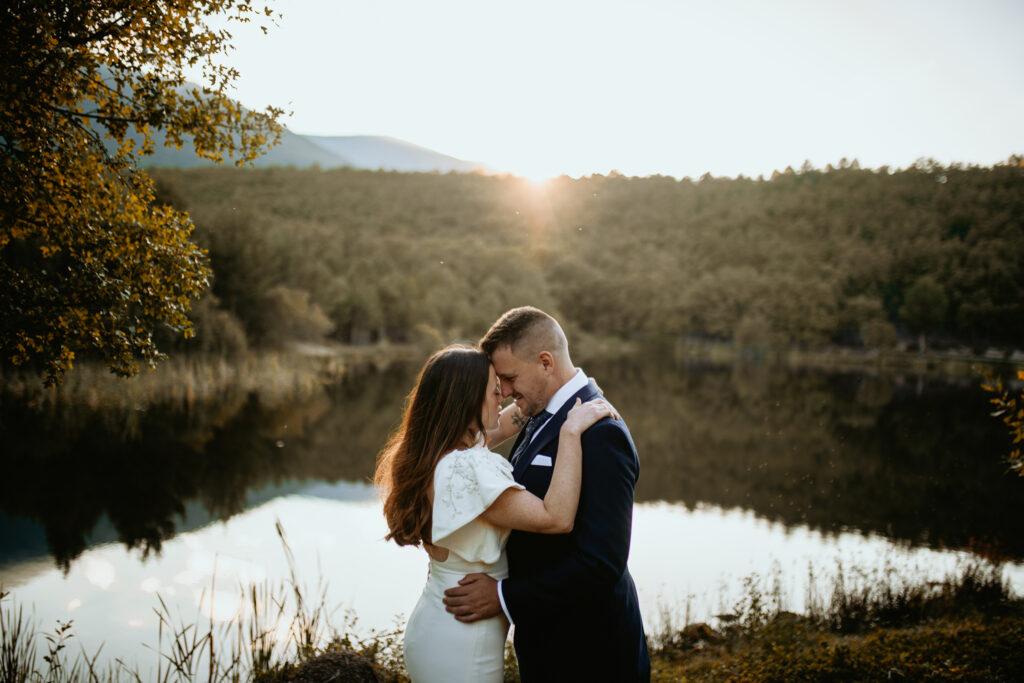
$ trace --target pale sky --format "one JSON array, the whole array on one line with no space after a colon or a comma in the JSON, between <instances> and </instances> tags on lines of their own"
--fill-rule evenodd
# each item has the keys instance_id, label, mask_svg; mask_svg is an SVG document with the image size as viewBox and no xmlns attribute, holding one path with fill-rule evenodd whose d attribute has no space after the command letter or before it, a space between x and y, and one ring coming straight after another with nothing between
<instances>
[{"instance_id":1,"label":"pale sky","mask_svg":"<svg viewBox=\"0 0 1024 683\"><path fill-rule=\"evenodd\" d=\"M295 111L284 123L297 133L335 135L368 134L393 136L493 168L536 178L618 171L632 175L757 175L809 160L818 167L846 156L868 166L904 166L921 157L988 165L1024 151L1024 2L1017 0L687 1L518 0L514 2L426 0L288 0L270 4L285 16L269 34L235 26L235 50L227 60L243 73L234 95L249 108L274 104Z\"/></svg>"}]
</instances>

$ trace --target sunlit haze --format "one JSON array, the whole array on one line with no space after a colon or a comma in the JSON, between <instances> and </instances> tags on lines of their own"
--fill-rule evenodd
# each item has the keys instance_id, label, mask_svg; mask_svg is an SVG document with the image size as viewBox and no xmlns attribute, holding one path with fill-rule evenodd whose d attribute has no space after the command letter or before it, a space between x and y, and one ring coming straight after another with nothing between
<instances>
[{"instance_id":1,"label":"sunlit haze","mask_svg":"<svg viewBox=\"0 0 1024 683\"><path fill-rule=\"evenodd\" d=\"M284 18L265 36L253 27L233 27L236 49L228 58L243 74L235 94L244 105L259 109L271 103L295 112L284 122L294 132L327 135L367 134L392 136L457 157L534 178L618 170L630 175L757 175L809 160L818 167L847 156L869 166L904 166L923 156L941 161L992 164L1024 150L1024 3L1009 1L899 1L675 2L521 1L516 3L295 0L271 4Z\"/></svg>"}]
</instances>

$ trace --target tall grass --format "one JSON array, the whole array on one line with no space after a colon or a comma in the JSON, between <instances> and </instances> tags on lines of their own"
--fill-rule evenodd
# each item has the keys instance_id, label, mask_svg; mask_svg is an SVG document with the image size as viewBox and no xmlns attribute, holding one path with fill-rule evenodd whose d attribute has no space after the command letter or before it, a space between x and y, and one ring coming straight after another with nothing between
<instances>
[{"instance_id":1,"label":"tall grass","mask_svg":"<svg viewBox=\"0 0 1024 683\"><path fill-rule=\"evenodd\" d=\"M652 681L737 681L956 680L988 681L1018 680L1024 665L1024 600L1012 594L998 566L976 561L962 565L939 582L914 579L887 567L869 572L842 568L822 581L811 571L805 610L800 614L787 611L778 570L770 577L747 576L743 594L731 611L716 616L714 623L688 623L659 629L651 639Z\"/></svg>"},{"instance_id":2,"label":"tall grass","mask_svg":"<svg viewBox=\"0 0 1024 683\"><path fill-rule=\"evenodd\" d=\"M100 670L96 664L102 647L90 657L83 651L76 657L68 658L66 651L73 637L71 621L57 623L52 632L42 633L24 613L21 606L14 607L3 604L9 594L0 589L0 681L7 683L24 683L38 681L50 683L63 683L83 680L94 681L119 681L116 668L110 665Z\"/></svg>"},{"instance_id":3,"label":"tall grass","mask_svg":"<svg viewBox=\"0 0 1024 683\"><path fill-rule=\"evenodd\" d=\"M297 346L289 351L260 351L229 357L215 355L183 354L167 359L154 368L143 367L137 377L125 378L114 375L103 365L95 362L80 362L66 375L62 385L46 387L40 378L29 371L0 368L0 388L8 397L43 408L67 405L109 409L135 409L155 404L178 405L188 408L229 396L255 394L268 403L278 403L299 396L307 395L327 382L338 380L354 365L383 365L415 355L415 350L404 347L319 347Z\"/></svg>"},{"instance_id":4,"label":"tall grass","mask_svg":"<svg viewBox=\"0 0 1024 683\"><path fill-rule=\"evenodd\" d=\"M834 634L862 633L878 628L900 628L940 618L1003 614L1019 605L1021 599L1012 592L1000 566L979 560L963 562L941 580L929 581L888 564L876 570L850 569L838 562L835 571L822 579L810 564L803 611L799 614L794 612L784 591L781 570L778 566L766 576L752 574L743 578L740 596L728 611L715 615L711 624L691 622L689 602L681 620L677 611L662 609L657 627L650 635L653 650L684 651L703 648L708 644L740 639L752 635L773 624L798 621L804 626Z\"/></svg>"},{"instance_id":5,"label":"tall grass","mask_svg":"<svg viewBox=\"0 0 1024 683\"><path fill-rule=\"evenodd\" d=\"M326 603L326 588L321 580L312 590L300 583L284 528L275 525L289 568L289 577L284 581L243 586L245 601L231 618L218 624L211 613L209 619L184 618L174 612L160 596L154 612L159 628L150 668L142 668L117 659L97 667L101 651L71 653L74 636L71 622L59 622L51 632L43 632L6 593L0 593L0 681L18 683L86 681L154 681L158 683L259 681L263 683L330 679L341 667L359 665L367 677L352 680L407 681L401 649L402 626L361 635L356 616L348 611L336 627ZM648 635L653 660L665 671L696 652L731 652L744 643L807 648L822 647L821 633L836 638L945 620L977 621L1021 612L1021 600L1012 593L999 566L977 561L964 564L938 582L909 577L889 565L873 572L846 569L841 565L822 581L811 567L803 614L790 613L779 567L766 577L753 574L743 580L743 592L730 611L715 616L714 624L691 623L689 607L682 614L663 608L659 627ZM510 648L506 652L505 681L519 680L514 656ZM217 587L215 578L199 602L210 605Z\"/></svg>"},{"instance_id":6,"label":"tall grass","mask_svg":"<svg viewBox=\"0 0 1024 683\"><path fill-rule=\"evenodd\" d=\"M358 635L355 615L346 613L339 628L332 626L326 600L326 588L321 580L313 592L299 582L293 556L282 525L275 525L289 565L289 579L277 583L265 582L240 587L245 598L234 616L218 624L212 612L207 620L180 616L158 594L154 613L159 626L156 646L146 646L155 657L149 669L117 659L100 667L96 664L103 646L91 654L82 649L75 655L68 654L74 637L72 621L60 622L52 632L44 632L7 593L0 593L0 682L15 683L82 681L182 683L196 681L225 682L290 680L286 675L299 665L331 652L344 651L373 669L378 680L405 681L400 628ZM201 595L199 603L212 605L217 582L215 576L208 591Z\"/></svg>"}]
</instances>

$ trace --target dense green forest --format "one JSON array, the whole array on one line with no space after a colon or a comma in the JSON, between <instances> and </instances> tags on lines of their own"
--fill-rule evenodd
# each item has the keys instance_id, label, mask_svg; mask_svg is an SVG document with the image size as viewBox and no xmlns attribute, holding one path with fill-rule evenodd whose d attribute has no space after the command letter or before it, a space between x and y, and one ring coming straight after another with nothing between
<instances>
[{"instance_id":1,"label":"dense green forest","mask_svg":"<svg viewBox=\"0 0 1024 683\"><path fill-rule=\"evenodd\" d=\"M189 345L223 351L329 338L345 343L441 341L478 337L502 311L516 305L533 304L559 315L572 333L633 340L684 337L770 347L933 345L1012 348L1024 339L1024 159L1015 157L996 167L961 167L922 162L906 169L861 169L856 162L776 173L770 179L595 176L535 183L509 176L289 169L154 170L161 201L189 211L197 226L196 239L208 250L215 277L211 292L193 308L199 336Z\"/></svg>"}]
</instances>

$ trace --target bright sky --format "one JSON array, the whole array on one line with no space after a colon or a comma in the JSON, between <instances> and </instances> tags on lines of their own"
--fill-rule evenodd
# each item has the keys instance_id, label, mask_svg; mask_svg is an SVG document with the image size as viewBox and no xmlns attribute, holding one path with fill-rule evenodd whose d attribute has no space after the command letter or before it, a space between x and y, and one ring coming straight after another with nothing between
<instances>
[{"instance_id":1,"label":"bright sky","mask_svg":"<svg viewBox=\"0 0 1024 683\"><path fill-rule=\"evenodd\" d=\"M235 94L245 106L280 105L295 112L285 123L293 131L310 134L376 134L393 136L461 158L535 178L617 170L634 175L757 175L809 160L818 167L846 156L868 166L904 166L920 158L990 164L1024 151L1024 3L1019 0L777 0L619 0L521 0L499 3L482 0L288 0L271 4L285 16L269 34L234 27L236 50L228 60L243 73Z\"/></svg>"}]
</instances>

